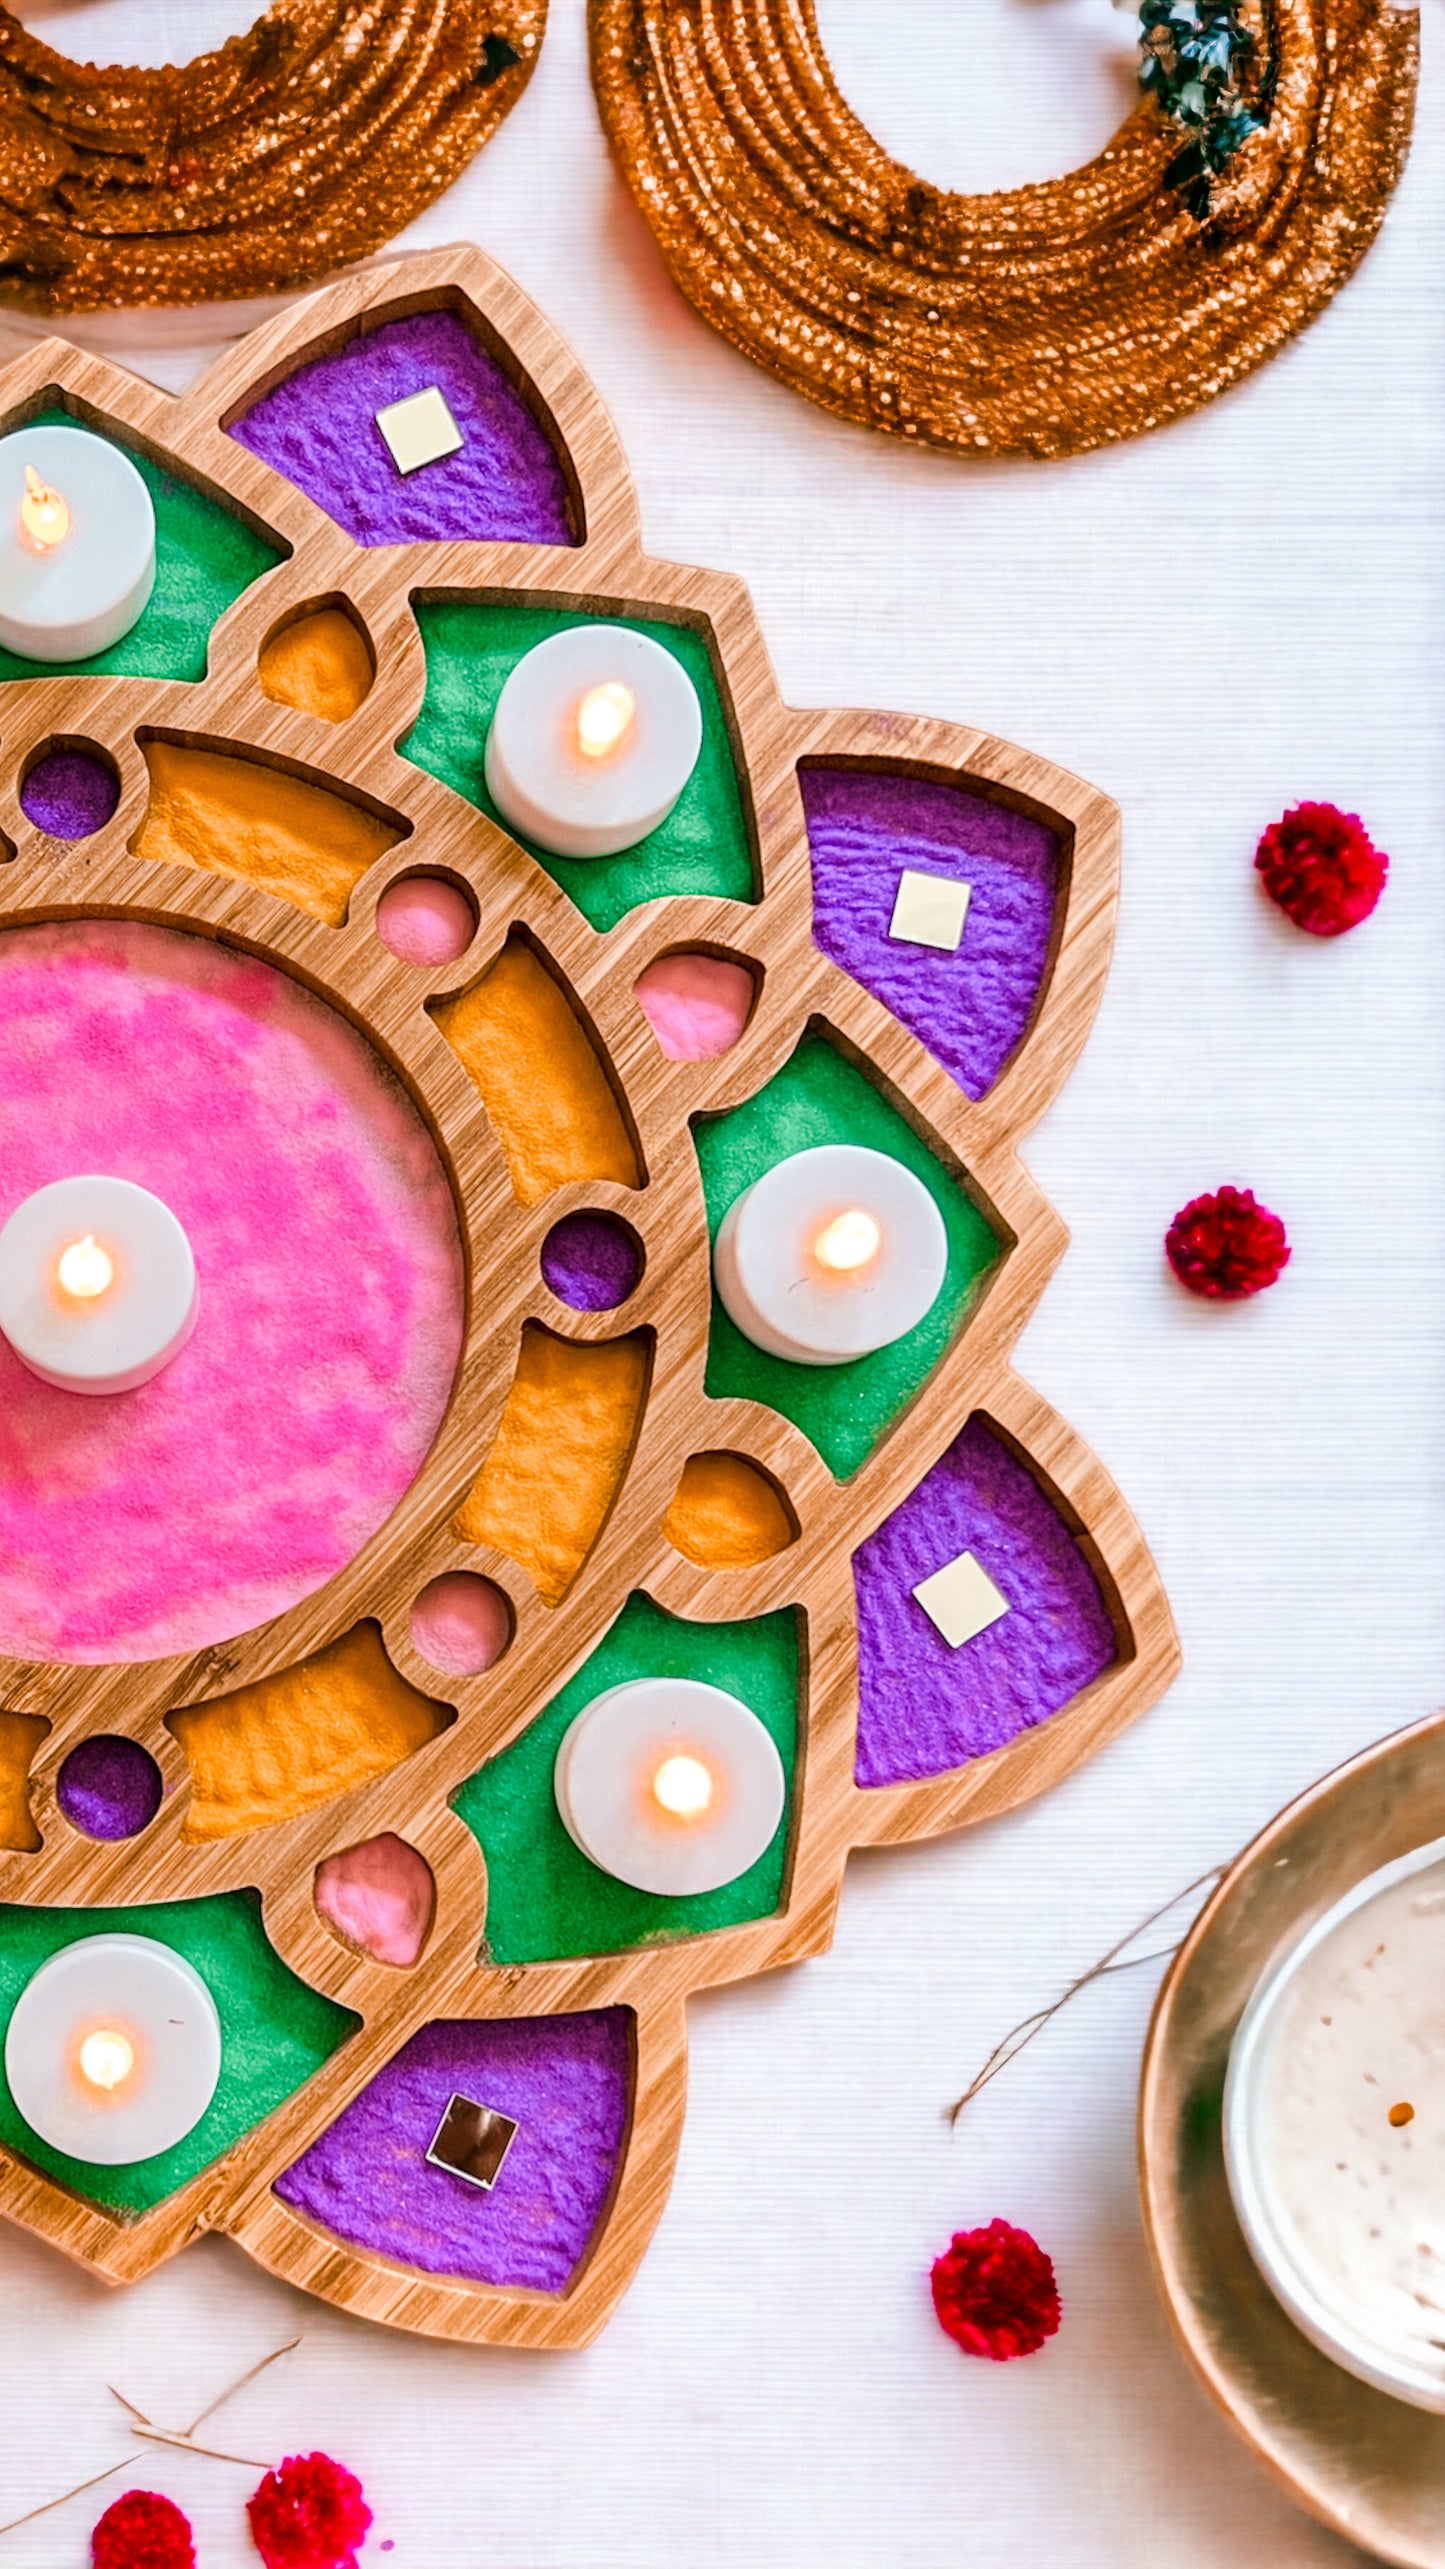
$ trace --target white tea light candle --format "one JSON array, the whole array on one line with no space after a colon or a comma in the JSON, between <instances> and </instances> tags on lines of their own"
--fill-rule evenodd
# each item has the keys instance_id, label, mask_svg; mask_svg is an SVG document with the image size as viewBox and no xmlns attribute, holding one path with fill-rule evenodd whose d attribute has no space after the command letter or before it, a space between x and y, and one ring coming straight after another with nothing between
<instances>
[{"instance_id":1,"label":"white tea light candle","mask_svg":"<svg viewBox=\"0 0 1445 2569\"><path fill-rule=\"evenodd\" d=\"M26 1198L0 1229L0 1330L24 1365L41 1380L71 1392L100 1395L130 1391L149 1381L177 1356L194 1329L199 1292L194 1258L183 1226L159 1198L130 1181L108 1176L79 1176L55 1182Z\"/></svg>"},{"instance_id":2,"label":"white tea light candle","mask_svg":"<svg viewBox=\"0 0 1445 2569\"><path fill-rule=\"evenodd\" d=\"M22 1990L11 2015L5 2043L5 2073L17 2110L41 2140L79 2160L105 2166L127 2165L154 2156L186 2137L207 2110L219 2081L222 2045L219 2015L207 1984L183 1957L151 1937L119 1933L84 1938L51 1955Z\"/></svg>"},{"instance_id":3,"label":"white tea light candle","mask_svg":"<svg viewBox=\"0 0 1445 2569\"><path fill-rule=\"evenodd\" d=\"M47 663L85 660L110 647L137 623L153 592L156 564L156 526L150 492L133 462L115 444L77 428L48 425L22 429L0 438L0 644L22 657Z\"/></svg>"},{"instance_id":4,"label":"white tea light candle","mask_svg":"<svg viewBox=\"0 0 1445 2569\"><path fill-rule=\"evenodd\" d=\"M1256 1988L1234 2037L1225 2096L1225 2148L1231 2193L1248 2245L1267 2282L1303 2332L1346 2371L1416 2406L1445 2413L1445 1840L1437 1840L1368 1876L1310 1928Z\"/></svg>"},{"instance_id":5,"label":"white tea light candle","mask_svg":"<svg viewBox=\"0 0 1445 2569\"><path fill-rule=\"evenodd\" d=\"M594 623L557 632L525 654L508 676L495 711L484 758L487 787L502 816L519 834L553 855L597 858L632 848L666 820L692 775L702 745L702 714L696 690L677 658L649 637L618 624Z\"/></svg>"},{"instance_id":6,"label":"white tea light candle","mask_svg":"<svg viewBox=\"0 0 1445 2569\"><path fill-rule=\"evenodd\" d=\"M714 1250L714 1276L720 1300L742 1334L764 1351L804 1365L837 1365L870 1354L904 1336L927 1316L943 1286L948 1260L947 1232L935 1200L916 1174L886 1154L855 1145L822 1145L780 1161L733 1202L720 1227Z\"/></svg>"},{"instance_id":7,"label":"white tea light candle","mask_svg":"<svg viewBox=\"0 0 1445 2569\"><path fill-rule=\"evenodd\" d=\"M577 1716L560 1744L553 1787L562 1821L583 1853L604 1872L643 1891L678 1897L719 1889L749 1870L770 1845L782 1816L787 1790L781 1759L771 1734L748 1706L724 1690L697 1680L652 1677L605 1690Z\"/></svg>"}]
</instances>

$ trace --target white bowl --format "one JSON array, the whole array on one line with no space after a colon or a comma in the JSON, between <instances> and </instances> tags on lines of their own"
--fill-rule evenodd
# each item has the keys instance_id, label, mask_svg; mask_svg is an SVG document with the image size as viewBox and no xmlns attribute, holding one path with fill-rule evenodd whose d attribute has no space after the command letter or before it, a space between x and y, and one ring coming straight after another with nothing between
<instances>
[{"instance_id":1,"label":"white bowl","mask_svg":"<svg viewBox=\"0 0 1445 2569\"><path fill-rule=\"evenodd\" d=\"M1224 2094L1223 2139L1229 2188L1245 2240L1262 2275L1292 2320L1319 2349L1352 2375L1416 2407L1445 2415L1445 2350L1430 2364L1413 2362L1351 2325L1349 2318L1324 2300L1304 2272L1278 2220L1267 2165L1262 2163L1256 2112L1260 2080L1279 2006L1304 1961L1352 1914L1400 1881L1445 1861L1445 1838L1438 1838L1364 1877L1270 1965L1253 1992L1233 2037Z\"/></svg>"}]
</instances>

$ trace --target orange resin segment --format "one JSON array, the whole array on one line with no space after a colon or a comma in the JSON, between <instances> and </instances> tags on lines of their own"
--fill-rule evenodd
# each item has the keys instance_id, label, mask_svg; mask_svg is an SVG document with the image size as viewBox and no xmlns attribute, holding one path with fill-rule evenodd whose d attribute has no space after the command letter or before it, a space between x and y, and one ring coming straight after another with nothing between
<instances>
[{"instance_id":1,"label":"orange resin segment","mask_svg":"<svg viewBox=\"0 0 1445 2569\"><path fill-rule=\"evenodd\" d=\"M209 1703L183 1709L166 1716L191 1768L193 1796L183 1835L189 1840L216 1839L278 1824L315 1809L392 1770L452 1724L454 1708L428 1698L401 1678L387 1658L376 1626L365 1622L305 1662Z\"/></svg>"},{"instance_id":2,"label":"orange resin segment","mask_svg":"<svg viewBox=\"0 0 1445 2569\"><path fill-rule=\"evenodd\" d=\"M593 1344L569 1342L530 1322L524 1329L518 1365L490 1454L454 1523L455 1534L464 1542L495 1547L527 1572L547 1606L558 1604L584 1564L609 1514L629 1462L646 1396L652 1342L647 1332Z\"/></svg>"},{"instance_id":3,"label":"orange resin segment","mask_svg":"<svg viewBox=\"0 0 1445 2569\"><path fill-rule=\"evenodd\" d=\"M595 1038L531 946L514 936L479 983L433 1010L436 1022L477 1087L506 1155L514 1191L521 1204L537 1204L561 1185L586 1180L608 1180L634 1189L644 1182L639 1158Z\"/></svg>"},{"instance_id":4,"label":"orange resin segment","mask_svg":"<svg viewBox=\"0 0 1445 2569\"><path fill-rule=\"evenodd\" d=\"M266 698L331 723L340 723L356 711L370 692L375 673L370 649L359 627L342 609L332 607L302 615L269 636L260 649L257 668L259 686Z\"/></svg>"},{"instance_id":5,"label":"orange resin segment","mask_svg":"<svg viewBox=\"0 0 1445 2569\"><path fill-rule=\"evenodd\" d=\"M744 1457L725 1451L690 1456L663 1522L664 1537L689 1561L712 1570L750 1567L776 1555L795 1539L797 1528L784 1498L768 1475Z\"/></svg>"},{"instance_id":6,"label":"orange resin segment","mask_svg":"<svg viewBox=\"0 0 1445 2569\"><path fill-rule=\"evenodd\" d=\"M406 834L398 825L316 784L237 754L154 740L142 744L150 773L150 802L130 851L142 859L234 875L336 927L344 924L355 883Z\"/></svg>"},{"instance_id":7,"label":"orange resin segment","mask_svg":"<svg viewBox=\"0 0 1445 2569\"><path fill-rule=\"evenodd\" d=\"M43 1844L31 1810L29 1787L30 1764L51 1725L44 1717L0 1709L0 1849L34 1854Z\"/></svg>"}]
</instances>

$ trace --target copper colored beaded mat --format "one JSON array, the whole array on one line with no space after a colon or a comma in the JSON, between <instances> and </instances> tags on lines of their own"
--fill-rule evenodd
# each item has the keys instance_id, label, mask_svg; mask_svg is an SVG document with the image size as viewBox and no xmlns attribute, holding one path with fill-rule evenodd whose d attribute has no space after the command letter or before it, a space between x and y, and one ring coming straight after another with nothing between
<instances>
[{"instance_id":1,"label":"copper colored beaded mat","mask_svg":"<svg viewBox=\"0 0 1445 2569\"><path fill-rule=\"evenodd\" d=\"M278 290L315 279L376 250L453 182L518 99L534 68L547 17L543 0L281 0L245 34L183 66L142 69L81 65L51 50L0 7L0 296L44 313L84 312L112 305L180 305Z\"/></svg>"},{"instance_id":2,"label":"copper colored beaded mat","mask_svg":"<svg viewBox=\"0 0 1445 2569\"><path fill-rule=\"evenodd\" d=\"M976 197L937 190L883 152L839 94L809 0L589 0L594 79L613 152L681 292L734 346L821 406L872 428L966 452L1053 458L1135 435L1195 409L1271 357L1326 306L1370 246L1406 157L1418 73L1418 15L1375 0L1276 0L1258 31L1276 69L1270 121L1239 150L1202 223L1163 180L1185 134L1150 103L1140 105L1099 158L1060 180Z\"/></svg>"}]
</instances>

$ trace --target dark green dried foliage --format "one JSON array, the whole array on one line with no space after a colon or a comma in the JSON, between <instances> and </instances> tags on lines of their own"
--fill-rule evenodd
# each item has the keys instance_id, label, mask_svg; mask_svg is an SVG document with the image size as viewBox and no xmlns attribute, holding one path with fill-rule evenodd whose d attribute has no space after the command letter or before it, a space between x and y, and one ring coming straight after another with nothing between
<instances>
[{"instance_id":1,"label":"dark green dried foliage","mask_svg":"<svg viewBox=\"0 0 1445 2569\"><path fill-rule=\"evenodd\" d=\"M1273 81L1270 68L1257 78L1256 39L1243 21L1238 0L1142 0L1140 85L1170 119L1188 130L1190 138L1164 169L1164 182L1180 196L1190 214L1202 223L1208 216L1213 182L1226 168L1244 142L1267 122Z\"/></svg>"}]
</instances>

